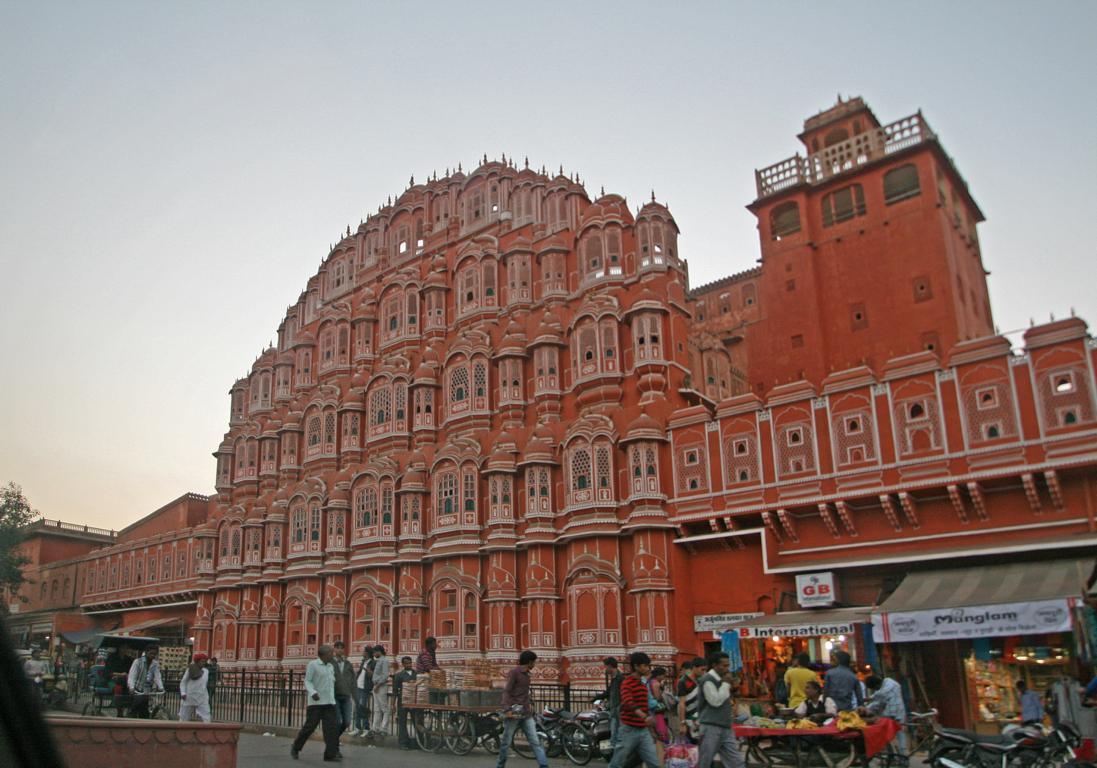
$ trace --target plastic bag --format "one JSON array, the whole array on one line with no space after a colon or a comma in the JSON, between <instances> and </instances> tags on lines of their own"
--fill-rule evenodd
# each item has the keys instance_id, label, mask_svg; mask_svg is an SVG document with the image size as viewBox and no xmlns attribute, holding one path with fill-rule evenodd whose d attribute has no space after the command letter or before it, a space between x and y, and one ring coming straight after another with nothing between
<instances>
[{"instance_id":1,"label":"plastic bag","mask_svg":"<svg viewBox=\"0 0 1097 768\"><path fill-rule=\"evenodd\" d=\"M699 761L699 751L697 746L690 744L679 738L666 748L665 753L665 768L696 768Z\"/></svg>"}]
</instances>

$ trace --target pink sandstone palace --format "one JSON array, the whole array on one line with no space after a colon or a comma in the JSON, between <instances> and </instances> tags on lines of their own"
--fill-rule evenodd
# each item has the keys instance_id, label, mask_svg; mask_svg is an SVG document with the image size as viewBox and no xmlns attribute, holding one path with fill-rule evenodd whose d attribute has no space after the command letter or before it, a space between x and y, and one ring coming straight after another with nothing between
<instances>
[{"instance_id":1,"label":"pink sandstone palace","mask_svg":"<svg viewBox=\"0 0 1097 768\"><path fill-rule=\"evenodd\" d=\"M598 681L603 657L640 649L669 664L703 651L715 638L695 617L783 611L799 574L832 572L848 605L873 605L913 569L1055 557L1097 543L1094 345L1083 320L1071 318L1029 328L1018 350L994 328L976 225L984 219L956 166L920 112L885 125L856 97L809 118L799 136L805 152L756 173L760 266L707 285L691 287L677 224L666 206L653 199L637 208L615 193L592 199L578 180L505 159L413 184L334 245L278 327L277 340L229 390L229 429L216 449L216 493L184 496L118 534L70 531L75 546L39 566L21 614L69 608L108 628L170 624L228 668L300 668L324 642L346 639L354 656L368 643L414 656L426 636L436 636L443 664L479 657L510 664L521 648L540 654L542 680Z\"/></svg>"}]
</instances>

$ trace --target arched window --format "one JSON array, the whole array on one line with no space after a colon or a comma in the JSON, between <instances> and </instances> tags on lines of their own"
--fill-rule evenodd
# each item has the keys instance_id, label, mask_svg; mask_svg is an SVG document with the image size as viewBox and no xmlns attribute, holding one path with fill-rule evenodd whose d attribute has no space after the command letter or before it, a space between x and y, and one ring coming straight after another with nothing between
<instances>
[{"instance_id":1,"label":"arched window","mask_svg":"<svg viewBox=\"0 0 1097 768\"><path fill-rule=\"evenodd\" d=\"M571 460L571 486L573 491L582 491L588 489L591 485L592 465L589 451L585 448L579 448L572 453Z\"/></svg>"},{"instance_id":2,"label":"arched window","mask_svg":"<svg viewBox=\"0 0 1097 768\"><path fill-rule=\"evenodd\" d=\"M480 274L476 264L469 264L460 271L458 281L459 289L458 314L463 315L480 308Z\"/></svg>"},{"instance_id":3,"label":"arched window","mask_svg":"<svg viewBox=\"0 0 1097 768\"><path fill-rule=\"evenodd\" d=\"M465 467L462 472L462 508L465 513L475 513L477 500L477 477L476 470L470 467Z\"/></svg>"},{"instance_id":4,"label":"arched window","mask_svg":"<svg viewBox=\"0 0 1097 768\"><path fill-rule=\"evenodd\" d=\"M827 194L822 201L823 226L827 227L857 217L865 215L866 211L862 185L854 184Z\"/></svg>"},{"instance_id":5,"label":"arched window","mask_svg":"<svg viewBox=\"0 0 1097 768\"><path fill-rule=\"evenodd\" d=\"M358 490L355 496L355 527L357 536L365 535L365 530L376 525L377 519L377 491L375 486L369 485Z\"/></svg>"},{"instance_id":6,"label":"arched window","mask_svg":"<svg viewBox=\"0 0 1097 768\"><path fill-rule=\"evenodd\" d=\"M291 516L291 541L296 551L300 544L302 547L306 539L306 508L302 505L294 507Z\"/></svg>"},{"instance_id":7,"label":"arched window","mask_svg":"<svg viewBox=\"0 0 1097 768\"><path fill-rule=\"evenodd\" d=\"M324 417L324 453L328 455L332 455L336 453L336 415L334 410L325 410Z\"/></svg>"},{"instance_id":8,"label":"arched window","mask_svg":"<svg viewBox=\"0 0 1097 768\"><path fill-rule=\"evenodd\" d=\"M914 164L906 164L890 170L884 175L883 184L885 203L889 205L920 194L920 187L917 169Z\"/></svg>"},{"instance_id":9,"label":"arched window","mask_svg":"<svg viewBox=\"0 0 1097 768\"><path fill-rule=\"evenodd\" d=\"M795 201L789 201L779 205L772 209L770 214L771 236L772 240L778 240L800 231L801 225L799 206Z\"/></svg>"},{"instance_id":10,"label":"arched window","mask_svg":"<svg viewBox=\"0 0 1097 768\"><path fill-rule=\"evenodd\" d=\"M307 453L309 457L318 455L321 449L322 431L321 417L317 414L309 418L307 429Z\"/></svg>"},{"instance_id":11,"label":"arched window","mask_svg":"<svg viewBox=\"0 0 1097 768\"><path fill-rule=\"evenodd\" d=\"M586 242L585 253L585 273L588 278L598 278L602 277L606 274L603 262L603 247L600 231L595 231L588 234Z\"/></svg>"},{"instance_id":12,"label":"arched window","mask_svg":"<svg viewBox=\"0 0 1097 768\"><path fill-rule=\"evenodd\" d=\"M419 300L418 293L413 289L409 289L406 295L406 304L407 310L405 315L409 333L416 333L418 328L419 304Z\"/></svg>"},{"instance_id":13,"label":"arched window","mask_svg":"<svg viewBox=\"0 0 1097 768\"><path fill-rule=\"evenodd\" d=\"M498 304L497 299L497 268L496 263L492 260L485 260L483 266L484 306L495 306Z\"/></svg>"},{"instance_id":14,"label":"arched window","mask_svg":"<svg viewBox=\"0 0 1097 768\"><path fill-rule=\"evenodd\" d=\"M436 523L439 527L454 525L458 522L457 497L457 473L455 469L448 469L438 473L435 489L435 503Z\"/></svg>"}]
</instances>

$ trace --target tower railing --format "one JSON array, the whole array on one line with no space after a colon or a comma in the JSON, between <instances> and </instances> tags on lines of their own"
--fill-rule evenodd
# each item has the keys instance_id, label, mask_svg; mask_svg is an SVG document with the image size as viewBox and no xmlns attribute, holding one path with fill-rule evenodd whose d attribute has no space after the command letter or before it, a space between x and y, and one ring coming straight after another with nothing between
<instances>
[{"instance_id":1,"label":"tower railing","mask_svg":"<svg viewBox=\"0 0 1097 768\"><path fill-rule=\"evenodd\" d=\"M755 172L758 198L770 196L788 188L802 184L817 184L894 153L937 138L919 112L891 123L857 135L805 157L798 154Z\"/></svg>"}]
</instances>

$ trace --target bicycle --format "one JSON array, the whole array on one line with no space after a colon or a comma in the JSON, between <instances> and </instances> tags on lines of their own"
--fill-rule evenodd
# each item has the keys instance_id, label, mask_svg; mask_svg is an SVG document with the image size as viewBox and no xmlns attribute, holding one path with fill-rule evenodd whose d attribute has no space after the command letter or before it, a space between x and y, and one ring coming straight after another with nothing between
<instances>
[{"instance_id":1,"label":"bicycle","mask_svg":"<svg viewBox=\"0 0 1097 768\"><path fill-rule=\"evenodd\" d=\"M910 744L905 753L898 750L891 744L883 751L873 758L872 763L879 768L907 768L910 764L913 757L923 750L928 756L936 738L936 718L938 714L938 709L934 708L926 712L911 712L902 725L906 732Z\"/></svg>"}]
</instances>

